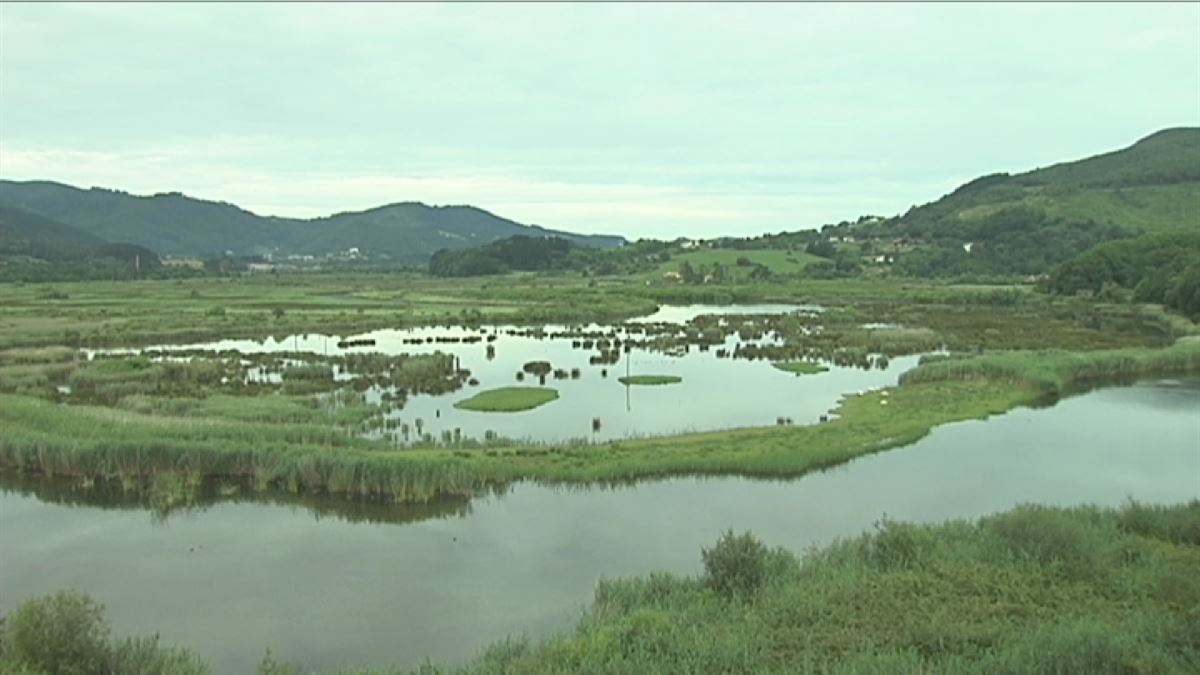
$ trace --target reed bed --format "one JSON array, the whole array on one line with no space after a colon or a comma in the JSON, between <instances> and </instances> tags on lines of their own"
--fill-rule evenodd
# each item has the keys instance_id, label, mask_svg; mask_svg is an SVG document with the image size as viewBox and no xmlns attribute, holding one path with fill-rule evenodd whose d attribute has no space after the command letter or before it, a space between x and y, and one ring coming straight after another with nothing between
<instances>
[{"instance_id":1,"label":"reed bed","mask_svg":"<svg viewBox=\"0 0 1200 675\"><path fill-rule=\"evenodd\" d=\"M1071 352L1059 350L1002 352L966 357L943 359L925 363L901 375L901 385L954 380L986 380L1012 383L1033 387L1048 395L1060 395L1078 386L1105 381L1119 381L1161 373L1184 373L1200 371L1200 339L1185 336L1169 347L1161 349L1135 348L1081 352Z\"/></svg>"}]
</instances>

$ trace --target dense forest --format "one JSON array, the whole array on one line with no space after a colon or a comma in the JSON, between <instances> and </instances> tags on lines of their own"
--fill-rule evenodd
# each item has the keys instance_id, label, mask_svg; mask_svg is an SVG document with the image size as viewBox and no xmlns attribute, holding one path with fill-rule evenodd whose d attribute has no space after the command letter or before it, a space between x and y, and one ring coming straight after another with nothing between
<instances>
[{"instance_id":1,"label":"dense forest","mask_svg":"<svg viewBox=\"0 0 1200 675\"><path fill-rule=\"evenodd\" d=\"M1111 242L1096 247L1061 265L1050 276L1046 287L1053 292L1063 294L1089 293L1104 297L1119 295L1118 289L1132 292L1131 298L1138 302L1159 303L1192 317L1200 318L1200 231L1195 230L1146 235L1138 238Z\"/></svg>"},{"instance_id":2,"label":"dense forest","mask_svg":"<svg viewBox=\"0 0 1200 675\"><path fill-rule=\"evenodd\" d=\"M455 250L443 249L435 252L429 263L429 273L435 276L451 277L499 274L511 271L542 271L564 267L572 247L571 241L555 237L543 237L514 236L479 247Z\"/></svg>"}]
</instances>

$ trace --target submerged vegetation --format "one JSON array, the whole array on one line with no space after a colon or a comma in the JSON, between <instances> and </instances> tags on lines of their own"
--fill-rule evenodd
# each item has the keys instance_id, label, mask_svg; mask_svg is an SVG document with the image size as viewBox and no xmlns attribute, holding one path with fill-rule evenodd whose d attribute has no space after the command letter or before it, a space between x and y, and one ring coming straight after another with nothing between
<instances>
[{"instance_id":1,"label":"submerged vegetation","mask_svg":"<svg viewBox=\"0 0 1200 675\"><path fill-rule=\"evenodd\" d=\"M504 387L479 393L469 398L455 403L455 407L467 410L489 412L513 412L530 410L550 402L558 398L558 392L552 388L529 387Z\"/></svg>"},{"instance_id":2,"label":"submerged vegetation","mask_svg":"<svg viewBox=\"0 0 1200 675\"><path fill-rule=\"evenodd\" d=\"M701 553L704 571L698 578L656 572L647 577L600 581L591 605L573 630L538 643L517 637L495 644L462 668L343 670L342 675L565 673L717 672L730 673L894 673L898 672L1058 674L1062 673L1171 675L1195 672L1200 665L1200 579L1193 572L1200 564L1200 501L1173 506L1130 504L1118 509L1023 506L976 520L927 525L882 520L875 531L800 555L767 546L748 533L728 533ZM81 593L67 591L26 601L9 616L0 639L0 672L29 675L135 673L200 674L210 672L191 651L159 644L156 638L113 640L99 605ZM260 675L307 672L268 652L257 670Z\"/></svg>"}]
</instances>

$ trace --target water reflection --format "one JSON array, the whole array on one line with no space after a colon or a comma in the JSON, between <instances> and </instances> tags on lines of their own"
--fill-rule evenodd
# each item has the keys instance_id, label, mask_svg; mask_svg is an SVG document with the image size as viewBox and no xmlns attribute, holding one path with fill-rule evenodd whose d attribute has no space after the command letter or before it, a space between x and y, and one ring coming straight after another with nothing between
<instances>
[{"instance_id":1,"label":"water reflection","mask_svg":"<svg viewBox=\"0 0 1200 675\"><path fill-rule=\"evenodd\" d=\"M276 491L250 491L225 483L209 483L192 495L186 504L161 508L148 498L122 489L118 481L81 481L36 475L0 472L0 492L34 498L45 503L70 507L110 509L148 513L154 523L166 526L174 519L200 516L217 505L230 504L285 506L299 512L306 512L318 520L330 518L349 523L361 523L403 525L437 518L468 517L472 511L471 498L449 496L427 503L398 505L381 501L350 498L344 495L304 494ZM489 486L489 494L502 495L508 492L510 486Z\"/></svg>"},{"instance_id":2,"label":"water reflection","mask_svg":"<svg viewBox=\"0 0 1200 675\"><path fill-rule=\"evenodd\" d=\"M443 663L462 662L486 645L516 632L537 635L568 629L601 576L642 575L661 570L690 575L699 571L699 551L726 529L752 530L769 543L796 550L863 532L883 517L921 521L978 516L1025 502L1117 505L1130 498L1159 503L1200 498L1200 379L1184 379L1093 391L1046 408L1024 408L984 421L967 421L940 427L922 441L789 482L729 478L687 478L597 487L518 484L509 493L477 499L466 509L430 515L423 507L381 507L370 517L313 518L328 512L306 505L221 501L155 524L140 510L87 507L87 501L34 487L0 489L0 611L8 611L21 599L67 587L85 589L107 605L117 633L161 633L164 640L197 648L219 673L251 673L268 645L276 654L317 669L394 663L412 668L428 657Z\"/></svg>"},{"instance_id":3,"label":"water reflection","mask_svg":"<svg viewBox=\"0 0 1200 675\"><path fill-rule=\"evenodd\" d=\"M498 438L530 443L585 443L743 427L770 426L781 420L804 424L816 423L847 393L895 384L898 374L916 365L917 356L872 359L862 350L860 367L833 366L826 372L800 377L774 368L768 360L750 357L784 343L777 320L805 323L815 321L820 307L795 305L665 306L638 321L615 325L475 326L425 327L378 331L340 338L318 335L157 346L148 349L161 354L194 352L279 355L282 359L305 353L347 361L357 355L446 354L456 359L453 369L462 375L448 391L407 392L368 434L403 445L421 442L457 444L464 440L487 441ZM483 390L512 386L548 386L558 391L558 399L529 411L501 413L460 410L455 404ZM629 387L618 382L623 375L666 375L683 380L671 386ZM396 392L384 385L367 387L364 400L376 405L392 402ZM276 382L278 374L257 368L252 375L255 382ZM335 380L349 385L355 374L340 369ZM531 373L527 367L535 361L547 364L546 372ZM338 346L361 343L364 347Z\"/></svg>"}]
</instances>

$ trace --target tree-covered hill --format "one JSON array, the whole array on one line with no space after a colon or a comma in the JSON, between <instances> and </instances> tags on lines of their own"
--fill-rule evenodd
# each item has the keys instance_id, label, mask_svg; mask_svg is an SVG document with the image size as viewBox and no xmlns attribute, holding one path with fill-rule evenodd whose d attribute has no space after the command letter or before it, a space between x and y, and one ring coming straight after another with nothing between
<instances>
[{"instance_id":1,"label":"tree-covered hill","mask_svg":"<svg viewBox=\"0 0 1200 675\"><path fill-rule=\"evenodd\" d=\"M445 249L454 250L479 246L516 236L535 237L555 237L580 245L606 247L618 246L624 241L619 237L579 235L521 224L472 206L431 206L421 203L409 202L384 206L360 212L341 213L303 223L306 233L295 245L298 252L313 254L345 249L349 243L375 254L383 254L401 262L415 264L427 262L434 252Z\"/></svg>"},{"instance_id":2,"label":"tree-covered hill","mask_svg":"<svg viewBox=\"0 0 1200 675\"><path fill-rule=\"evenodd\" d=\"M145 247L127 243L110 243L76 228L0 202L0 281L33 281L89 279L120 279L140 277L161 270L162 264L157 253Z\"/></svg>"},{"instance_id":3,"label":"tree-covered hill","mask_svg":"<svg viewBox=\"0 0 1200 675\"><path fill-rule=\"evenodd\" d=\"M1118 289L1130 290L1133 301L1163 304L1186 315L1200 318L1200 229L1158 233L1110 242L1097 246L1065 263L1054 270L1047 282L1050 291L1062 294L1106 294Z\"/></svg>"},{"instance_id":4,"label":"tree-covered hill","mask_svg":"<svg viewBox=\"0 0 1200 675\"><path fill-rule=\"evenodd\" d=\"M290 234L288 224L279 219L263 218L230 204L193 199L178 193L137 196L114 190L95 188L85 190L67 185L44 181L18 182L0 180L0 199L26 210L73 226L105 240L131 242L168 254L203 254L228 250L249 251L277 240L287 240Z\"/></svg>"},{"instance_id":5,"label":"tree-covered hill","mask_svg":"<svg viewBox=\"0 0 1200 675\"><path fill-rule=\"evenodd\" d=\"M558 236L582 245L619 246L625 241L621 237L567 233L519 223L471 206L434 207L419 203L398 203L358 212L345 212L322 218L302 219L261 216L228 203L197 199L175 192L144 197L102 188L83 189L47 181L23 182L0 180L0 200L24 211L63 223L103 240L132 242L171 255L204 255L229 251L239 254L296 254L323 255L358 249L361 255L423 265L436 250L476 246L515 235Z\"/></svg>"},{"instance_id":6,"label":"tree-covered hill","mask_svg":"<svg viewBox=\"0 0 1200 675\"><path fill-rule=\"evenodd\" d=\"M895 259L900 272L922 276L985 274L1040 274L1098 244L1145 233L1200 228L1200 128L1178 128L1157 132L1122 150L1017 174L995 173L970 181L937 201L914 208L900 217L841 228L858 236L903 243L907 250Z\"/></svg>"},{"instance_id":7,"label":"tree-covered hill","mask_svg":"<svg viewBox=\"0 0 1200 675\"><path fill-rule=\"evenodd\" d=\"M568 256L574 246L570 241L556 237L542 237L514 236L474 248L454 250L444 249L434 254L429 263L429 273L435 276L452 277L498 274L510 271L544 271L568 266Z\"/></svg>"},{"instance_id":8,"label":"tree-covered hill","mask_svg":"<svg viewBox=\"0 0 1200 675\"><path fill-rule=\"evenodd\" d=\"M72 226L0 202L0 241L10 245L19 242L53 242L72 245L96 245L104 242L101 238Z\"/></svg>"}]
</instances>

